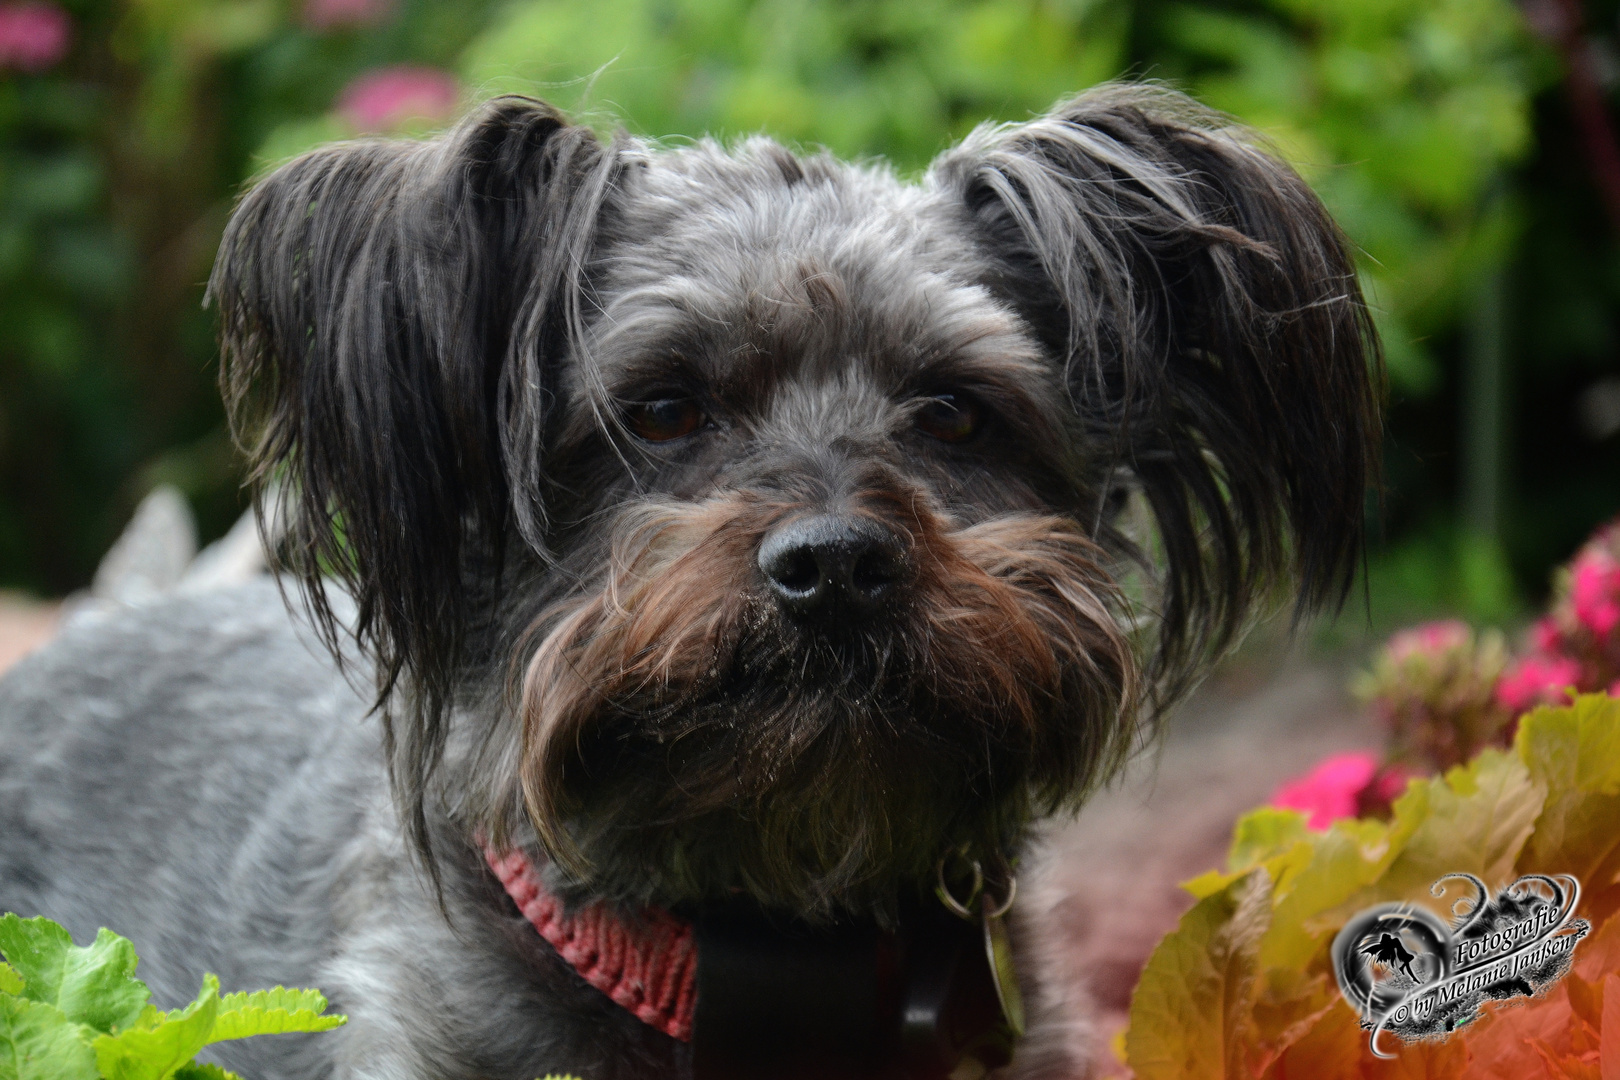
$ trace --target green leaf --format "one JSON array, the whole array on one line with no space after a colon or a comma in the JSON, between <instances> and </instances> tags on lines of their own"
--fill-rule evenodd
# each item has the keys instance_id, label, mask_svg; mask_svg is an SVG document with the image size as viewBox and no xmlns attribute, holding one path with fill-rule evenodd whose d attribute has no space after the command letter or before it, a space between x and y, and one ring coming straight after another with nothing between
<instances>
[{"instance_id":1,"label":"green leaf","mask_svg":"<svg viewBox=\"0 0 1620 1080\"><path fill-rule=\"evenodd\" d=\"M9 994L14 995L21 994L24 985L24 981L21 975L7 963L0 961L0 994Z\"/></svg>"},{"instance_id":2,"label":"green leaf","mask_svg":"<svg viewBox=\"0 0 1620 1080\"><path fill-rule=\"evenodd\" d=\"M0 1080L97 1080L96 1059L88 1040L92 1032L82 1025L73 1022L56 1006L20 997L0 996Z\"/></svg>"},{"instance_id":3,"label":"green leaf","mask_svg":"<svg viewBox=\"0 0 1620 1080\"><path fill-rule=\"evenodd\" d=\"M1342 820L1297 849L1285 865L1272 871L1277 883L1274 899L1274 919L1261 944L1261 961L1268 968L1302 969L1311 956L1336 932L1336 920L1323 921L1319 916L1345 902L1352 894L1379 880L1404 846L1411 828L1410 820L1398 816L1388 825L1375 821Z\"/></svg>"},{"instance_id":4,"label":"green leaf","mask_svg":"<svg viewBox=\"0 0 1620 1080\"><path fill-rule=\"evenodd\" d=\"M329 1004L320 991L277 987L270 990L230 994L222 997L215 1025L207 1040L211 1043L263 1034L295 1032L316 1032L330 1030L346 1023L346 1017L321 1015Z\"/></svg>"},{"instance_id":5,"label":"green leaf","mask_svg":"<svg viewBox=\"0 0 1620 1080\"><path fill-rule=\"evenodd\" d=\"M26 998L58 1007L72 1021L86 1024L100 1033L109 1033L133 1024L149 998L148 988L133 976L138 962L131 942L103 927L89 948L77 948L63 927L45 918L22 919L13 913L0 917L0 951L23 981L22 993Z\"/></svg>"},{"instance_id":6,"label":"green leaf","mask_svg":"<svg viewBox=\"0 0 1620 1080\"><path fill-rule=\"evenodd\" d=\"M1600 919L1620 909L1620 831L1614 824L1620 817L1620 700L1600 693L1579 697L1571 707L1538 709L1520 720L1515 746L1534 779L1549 792L1517 868L1520 873L1571 873L1583 884L1583 910Z\"/></svg>"},{"instance_id":7,"label":"green leaf","mask_svg":"<svg viewBox=\"0 0 1620 1080\"><path fill-rule=\"evenodd\" d=\"M173 1080L242 1080L238 1075L213 1063L193 1063L181 1066L173 1075Z\"/></svg>"},{"instance_id":8,"label":"green leaf","mask_svg":"<svg viewBox=\"0 0 1620 1080\"><path fill-rule=\"evenodd\" d=\"M1366 894L1354 898L1356 908L1375 902L1425 896L1431 884L1449 873L1470 872L1494 887L1513 880L1515 863L1528 839L1545 800L1547 790L1534 782L1524 762L1516 755L1487 749L1466 765L1451 769L1443 779L1412 783L1395 807L1398 823L1406 800L1426 802L1424 815L1384 877L1377 884L1376 895Z\"/></svg>"},{"instance_id":9,"label":"green leaf","mask_svg":"<svg viewBox=\"0 0 1620 1080\"><path fill-rule=\"evenodd\" d=\"M95 1058L104 1080L167 1080L190 1061L207 1042L219 1010L218 979L210 974L205 976L203 988L198 998L182 1012L163 1014L154 1027L138 1026L115 1035L103 1035L94 1040Z\"/></svg>"},{"instance_id":10,"label":"green leaf","mask_svg":"<svg viewBox=\"0 0 1620 1080\"><path fill-rule=\"evenodd\" d=\"M1235 825L1234 836L1229 852L1227 872L1212 870L1182 883L1181 887L1200 900L1221 891L1259 866L1264 866L1273 881L1281 883L1309 864L1312 855L1311 834L1305 824L1305 816L1297 811L1270 807L1261 807L1244 815Z\"/></svg>"},{"instance_id":11,"label":"green leaf","mask_svg":"<svg viewBox=\"0 0 1620 1080\"><path fill-rule=\"evenodd\" d=\"M1306 824L1306 816L1296 810L1265 806L1246 814L1236 825L1228 857L1228 869L1235 872L1234 877L1271 858L1289 852L1299 843L1310 839L1311 834Z\"/></svg>"}]
</instances>

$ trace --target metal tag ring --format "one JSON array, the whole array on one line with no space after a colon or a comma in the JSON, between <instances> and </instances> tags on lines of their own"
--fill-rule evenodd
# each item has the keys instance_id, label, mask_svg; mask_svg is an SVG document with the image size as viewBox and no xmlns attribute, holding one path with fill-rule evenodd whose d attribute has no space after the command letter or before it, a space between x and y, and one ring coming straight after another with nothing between
<instances>
[{"instance_id":1,"label":"metal tag ring","mask_svg":"<svg viewBox=\"0 0 1620 1080\"><path fill-rule=\"evenodd\" d=\"M976 918L972 909L979 900L984 886L984 876L980 863L976 860L967 860L973 872L973 883L965 904L954 896L947 885L944 872L948 855L941 857L936 867L936 894L944 906L954 914L965 920L972 921Z\"/></svg>"},{"instance_id":2,"label":"metal tag ring","mask_svg":"<svg viewBox=\"0 0 1620 1080\"><path fill-rule=\"evenodd\" d=\"M986 912L985 917L989 919L999 919L1009 911L1017 896L1017 880L1016 876L1009 874L1007 880L1007 893L1001 904L994 909Z\"/></svg>"}]
</instances>

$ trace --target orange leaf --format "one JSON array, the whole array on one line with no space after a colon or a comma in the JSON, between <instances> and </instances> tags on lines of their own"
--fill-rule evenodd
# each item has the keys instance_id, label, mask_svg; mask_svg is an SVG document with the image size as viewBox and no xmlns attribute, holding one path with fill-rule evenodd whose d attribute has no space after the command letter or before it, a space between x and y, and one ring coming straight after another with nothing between
<instances>
[{"instance_id":1,"label":"orange leaf","mask_svg":"<svg viewBox=\"0 0 1620 1080\"><path fill-rule=\"evenodd\" d=\"M1545 1074L1545 1056L1536 1049L1536 1043L1558 1035L1581 1021L1572 1014L1564 985L1560 983L1542 995L1527 1002L1490 1002L1483 1006L1481 1019L1471 1026L1464 1037L1474 1059L1467 1080L1528 1080Z\"/></svg>"},{"instance_id":2,"label":"orange leaf","mask_svg":"<svg viewBox=\"0 0 1620 1080\"><path fill-rule=\"evenodd\" d=\"M1574 970L1583 978L1590 982L1600 982L1607 974L1620 973L1620 917L1610 917L1575 948Z\"/></svg>"},{"instance_id":3,"label":"orange leaf","mask_svg":"<svg viewBox=\"0 0 1620 1080\"><path fill-rule=\"evenodd\" d=\"M1610 974L1603 980L1603 1007L1599 1053L1601 1080L1620 1080L1620 975Z\"/></svg>"},{"instance_id":4,"label":"orange leaf","mask_svg":"<svg viewBox=\"0 0 1620 1080\"><path fill-rule=\"evenodd\" d=\"M1469 1050L1463 1040L1455 1036L1442 1040L1425 1040L1403 1045L1390 1036L1383 1036L1381 1048L1394 1049L1394 1059L1377 1059L1365 1048L1361 1076L1366 1080L1456 1080L1465 1075L1470 1059Z\"/></svg>"},{"instance_id":5,"label":"orange leaf","mask_svg":"<svg viewBox=\"0 0 1620 1080\"><path fill-rule=\"evenodd\" d=\"M1361 1060L1369 1055L1366 1034L1360 1027L1355 1011L1342 1001L1323 1015L1311 1029L1284 1051L1265 1075L1265 1080L1362 1080Z\"/></svg>"}]
</instances>

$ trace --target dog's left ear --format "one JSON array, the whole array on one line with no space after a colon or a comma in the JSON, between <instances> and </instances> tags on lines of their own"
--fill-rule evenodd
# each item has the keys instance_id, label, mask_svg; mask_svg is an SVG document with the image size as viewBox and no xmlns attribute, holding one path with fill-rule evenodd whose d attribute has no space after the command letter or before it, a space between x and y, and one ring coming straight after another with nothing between
<instances>
[{"instance_id":1,"label":"dog's left ear","mask_svg":"<svg viewBox=\"0 0 1620 1080\"><path fill-rule=\"evenodd\" d=\"M1155 672L1160 693L1174 695L1210 656L1233 640L1256 605L1291 578L1298 585L1298 612L1341 603L1359 565L1368 484L1377 473L1383 364L1345 239L1304 181L1235 124L1179 94L1153 86L1112 85L1081 96L1029 123L980 128L932 166L932 183L958 198L995 267L987 284L1021 312L1064 363L1069 392L1085 431L1092 476L1098 484L1120 469L1134 475L1156 518L1163 563Z\"/></svg>"},{"instance_id":2,"label":"dog's left ear","mask_svg":"<svg viewBox=\"0 0 1620 1080\"><path fill-rule=\"evenodd\" d=\"M560 394L558 369L580 322L581 275L591 253L598 217L618 174L616 150L539 101L507 97L490 102L444 136L429 141L367 140L326 146L287 163L244 195L228 224L208 291L221 313L222 391L260 492L279 489L285 529L279 562L294 574L330 648L348 631L377 659L381 703L404 678L413 699L408 710L385 710L402 796L417 800L442 739L444 709L480 599L469 592L499 558L509 525L538 550L545 546L541 453L544 428ZM336 576L358 606L353 626L338 625L323 582Z\"/></svg>"}]
</instances>

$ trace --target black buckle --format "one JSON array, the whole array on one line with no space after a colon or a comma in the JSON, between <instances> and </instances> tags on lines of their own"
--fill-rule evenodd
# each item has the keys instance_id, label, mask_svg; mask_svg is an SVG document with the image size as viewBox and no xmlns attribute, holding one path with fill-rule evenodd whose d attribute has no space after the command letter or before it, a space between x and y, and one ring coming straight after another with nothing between
<instances>
[{"instance_id":1,"label":"black buckle","mask_svg":"<svg viewBox=\"0 0 1620 1080\"><path fill-rule=\"evenodd\" d=\"M988 924L965 920L939 904L918 902L902 914L899 932L887 933L869 924L820 929L769 915L741 904L707 912L695 921L698 962L693 1058L695 1080L944 1080L970 1056L988 1070L1008 1063L1016 1037L999 995L985 936Z\"/></svg>"}]
</instances>

